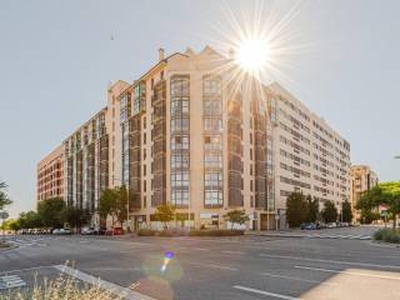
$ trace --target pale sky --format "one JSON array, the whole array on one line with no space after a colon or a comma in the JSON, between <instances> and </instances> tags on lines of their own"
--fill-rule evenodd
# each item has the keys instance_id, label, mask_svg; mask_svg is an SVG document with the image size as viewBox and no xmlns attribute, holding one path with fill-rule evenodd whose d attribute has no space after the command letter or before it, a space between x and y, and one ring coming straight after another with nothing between
<instances>
[{"instance_id":1,"label":"pale sky","mask_svg":"<svg viewBox=\"0 0 400 300\"><path fill-rule=\"evenodd\" d=\"M168 54L185 50L188 45L198 52L207 44L221 47L221 32L234 35L227 9L241 22L246 18L240 17L262 6L262 18L273 15L277 19L282 18L297 1L241 1L225 0L189 1L185 0L133 1L112 0L74 1L34 1L0 0L0 181L6 181L9 186L9 194L16 203L10 208L11 214L35 208L35 189L36 163L61 142L64 138L106 104L106 90L109 83L120 79L130 82L148 70L156 61L158 48L163 46ZM400 179L400 160L394 161L393 156L400 153L400 56L400 17L400 1L335 0L301 1L300 9L287 30L296 34L290 55L289 64L281 70L285 76L282 84L313 111L326 119L328 123L350 142L352 162L369 164L377 173L381 181Z\"/></svg>"}]
</instances>

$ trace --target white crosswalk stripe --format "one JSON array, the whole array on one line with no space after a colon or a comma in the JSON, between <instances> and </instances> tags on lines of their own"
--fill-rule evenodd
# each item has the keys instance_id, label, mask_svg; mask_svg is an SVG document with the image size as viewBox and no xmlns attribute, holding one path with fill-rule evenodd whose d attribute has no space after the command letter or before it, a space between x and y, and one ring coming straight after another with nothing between
<instances>
[{"instance_id":1,"label":"white crosswalk stripe","mask_svg":"<svg viewBox=\"0 0 400 300\"><path fill-rule=\"evenodd\" d=\"M22 287L26 285L26 283L17 275L5 275L0 277L0 290Z\"/></svg>"},{"instance_id":2,"label":"white crosswalk stripe","mask_svg":"<svg viewBox=\"0 0 400 300\"><path fill-rule=\"evenodd\" d=\"M340 239L359 240L368 240L372 239L370 235L364 235L358 234L360 235L345 234L341 234L337 235L333 234L309 234L311 235L307 235L306 237L314 239Z\"/></svg>"}]
</instances>

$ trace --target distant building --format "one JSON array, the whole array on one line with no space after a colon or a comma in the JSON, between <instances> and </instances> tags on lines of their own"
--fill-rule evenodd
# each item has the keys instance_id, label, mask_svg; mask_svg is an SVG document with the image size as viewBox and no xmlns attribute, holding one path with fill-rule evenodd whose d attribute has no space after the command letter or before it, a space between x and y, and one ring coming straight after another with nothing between
<instances>
[{"instance_id":1,"label":"distant building","mask_svg":"<svg viewBox=\"0 0 400 300\"><path fill-rule=\"evenodd\" d=\"M42 160L37 164L37 200L38 202L44 199L57 197L60 198L64 198L64 176L63 172L64 166L64 154L63 147L59 146Z\"/></svg>"},{"instance_id":2,"label":"distant building","mask_svg":"<svg viewBox=\"0 0 400 300\"><path fill-rule=\"evenodd\" d=\"M183 53L175 53L166 57L163 50L159 49L159 60L154 66L131 84L119 81L108 88L107 106L64 140L62 148L64 152L64 198L68 204L89 209L93 214L93 223L98 225L99 221L96 211L100 195L105 188L126 185L129 197L129 227L133 229L146 226L158 226L154 215L157 205L169 203L176 207L178 216L185 226L225 228L230 225L222 217L231 209L244 209L251 220L245 225L250 229L269 229L285 226L285 204L287 195L296 190L317 197L321 204L329 199L337 205L350 197L350 145L323 120L308 110L303 104L277 83L266 86L244 73L238 81L233 60L221 55L211 48L207 47L198 54L189 48Z\"/></svg>"},{"instance_id":3,"label":"distant building","mask_svg":"<svg viewBox=\"0 0 400 300\"><path fill-rule=\"evenodd\" d=\"M353 209L363 192L368 191L379 183L378 177L374 171L367 165L351 165L351 202ZM355 214L355 219L359 218L359 213L354 210Z\"/></svg>"}]
</instances>

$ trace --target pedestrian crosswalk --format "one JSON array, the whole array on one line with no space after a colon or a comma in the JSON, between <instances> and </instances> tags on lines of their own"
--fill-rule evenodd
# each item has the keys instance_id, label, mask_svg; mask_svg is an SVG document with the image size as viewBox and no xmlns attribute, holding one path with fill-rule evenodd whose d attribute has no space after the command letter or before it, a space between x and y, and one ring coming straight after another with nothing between
<instances>
[{"instance_id":1,"label":"pedestrian crosswalk","mask_svg":"<svg viewBox=\"0 0 400 300\"><path fill-rule=\"evenodd\" d=\"M17 275L3 275L5 276L0 276L0 290L3 290L15 288L19 288L25 286L26 286L26 282L23 280Z\"/></svg>"},{"instance_id":2,"label":"pedestrian crosswalk","mask_svg":"<svg viewBox=\"0 0 400 300\"><path fill-rule=\"evenodd\" d=\"M340 239L359 240L369 240L373 238L369 235L365 235L361 234L357 235L349 234L309 234L304 237L315 239L313 238L326 239Z\"/></svg>"}]
</instances>

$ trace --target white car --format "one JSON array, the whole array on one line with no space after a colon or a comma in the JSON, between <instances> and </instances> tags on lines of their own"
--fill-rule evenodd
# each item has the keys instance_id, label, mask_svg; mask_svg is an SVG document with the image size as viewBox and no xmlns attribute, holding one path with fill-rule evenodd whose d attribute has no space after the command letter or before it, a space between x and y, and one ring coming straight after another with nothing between
<instances>
[{"instance_id":1,"label":"white car","mask_svg":"<svg viewBox=\"0 0 400 300\"><path fill-rule=\"evenodd\" d=\"M327 228L332 229L337 227L337 224L334 222L330 222L332 223L328 223L326 226Z\"/></svg>"},{"instance_id":2,"label":"white car","mask_svg":"<svg viewBox=\"0 0 400 300\"><path fill-rule=\"evenodd\" d=\"M91 227L84 227L83 229L82 227L81 234L84 235L92 235L96 234L96 232L95 228Z\"/></svg>"}]
</instances>

